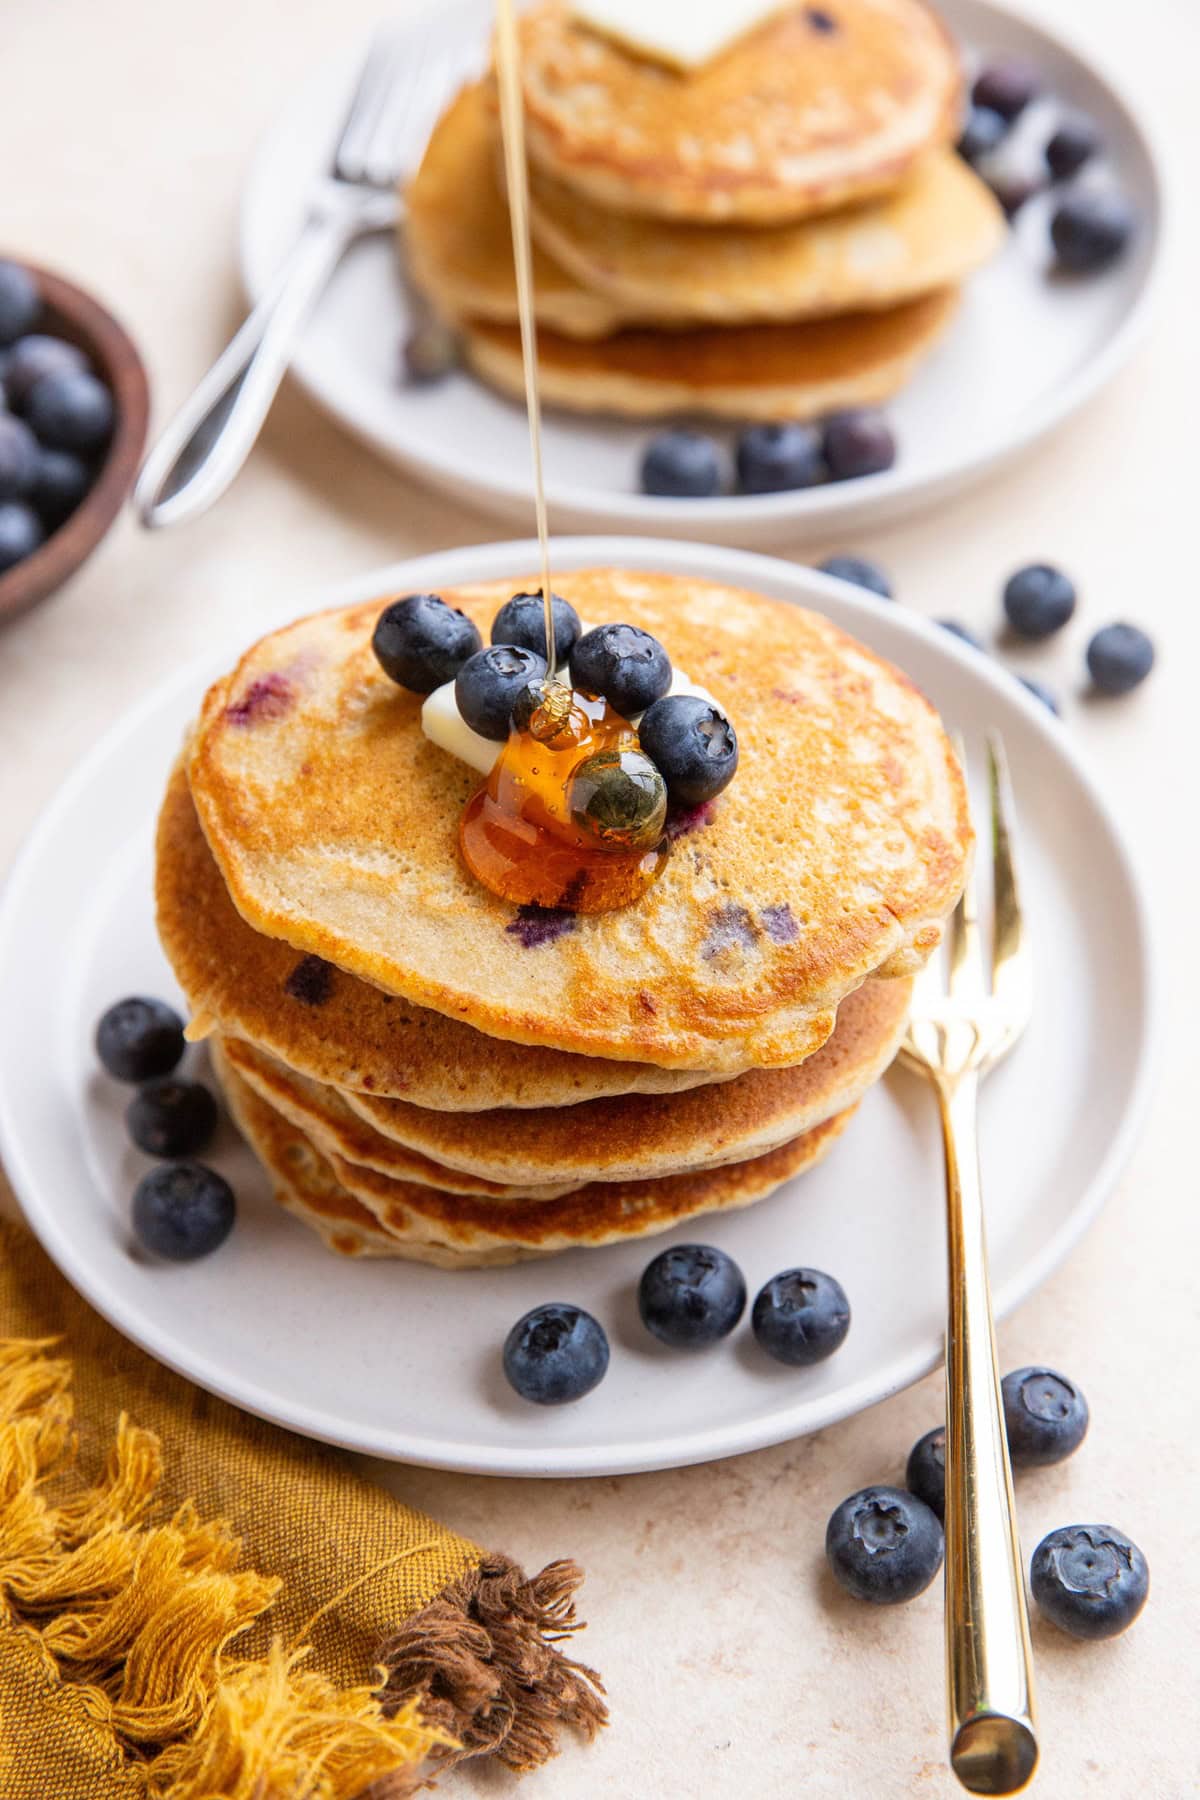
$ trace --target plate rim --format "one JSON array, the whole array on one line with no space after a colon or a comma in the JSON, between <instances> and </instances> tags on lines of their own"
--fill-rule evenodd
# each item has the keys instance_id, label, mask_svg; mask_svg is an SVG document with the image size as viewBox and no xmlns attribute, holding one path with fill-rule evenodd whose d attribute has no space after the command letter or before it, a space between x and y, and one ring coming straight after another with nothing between
<instances>
[{"instance_id":1,"label":"plate rim","mask_svg":"<svg viewBox=\"0 0 1200 1800\"><path fill-rule=\"evenodd\" d=\"M1160 297L1169 217L1170 186L1156 128L1107 58L1082 45L1074 29L1045 24L1024 5L992 0L941 0L1021 28L1077 67L1104 92L1143 157L1152 192L1150 245L1140 285L1114 331L1084 364L1048 390L1007 433L994 433L963 459L911 474L901 464L883 473L806 490L764 495L724 495L707 501L629 494L608 496L576 483L546 480L550 514L573 529L672 534L697 528L715 535L776 542L785 527L814 536L843 524L883 523L931 506L1005 468L1033 444L1050 436L1115 378L1144 337ZM340 426L384 460L444 494L468 488L473 502L493 516L511 517L518 507L533 505L526 476L506 478L503 464L492 476L464 472L451 451L403 446L341 400L339 383L324 372L319 357L307 352L301 337L291 370L310 398ZM258 301L270 277L251 227L277 135L297 103L295 91L260 136L242 185L237 222L237 264L242 287L251 303ZM440 9L431 1L406 17L405 29L415 28ZM455 15L481 10L481 0L457 0L442 29L449 29Z\"/></svg>"},{"instance_id":2,"label":"plate rim","mask_svg":"<svg viewBox=\"0 0 1200 1800\"><path fill-rule=\"evenodd\" d=\"M74 1249L69 1232L45 1204L4 1079L0 1078L0 1155L27 1223L64 1277L113 1327L161 1363L247 1412L311 1438L384 1459L463 1473L553 1478L636 1473L706 1462L756 1450L832 1425L910 1385L937 1365L942 1347L923 1345L886 1364L886 1380L868 1376L823 1398L732 1426L689 1432L651 1450L645 1444L478 1446L399 1431L347 1430L344 1421L215 1366L207 1355L185 1357L157 1319L128 1313ZM1065 728L1006 673L924 616L889 607L887 616L1014 703L1079 785L1103 827L1126 885L1139 972L1141 1031L1129 1090L1096 1175L1071 1212L1035 1255L994 1295L996 1318L1005 1317L1049 1277L1098 1216L1134 1149L1152 1097L1158 1049L1161 986L1151 908L1120 822ZM844 582L783 559L744 550L663 539L588 535L555 539L554 556L560 567L580 568L598 562L757 585L803 605L828 594L842 611L868 624L882 603ZM230 632L230 644L195 659L156 685L109 726L82 756L42 809L19 851L0 895L0 983L18 950L11 938L30 896L36 895L42 859L53 852L61 820L99 767L178 693L198 685L244 649L244 636ZM391 588L435 581L445 584L492 579L537 562L536 540L518 539L471 545L400 560L313 591L314 609L353 602ZM260 633L298 614L293 603L267 610L254 624ZM0 1063L4 1031L0 1014Z\"/></svg>"}]
</instances>

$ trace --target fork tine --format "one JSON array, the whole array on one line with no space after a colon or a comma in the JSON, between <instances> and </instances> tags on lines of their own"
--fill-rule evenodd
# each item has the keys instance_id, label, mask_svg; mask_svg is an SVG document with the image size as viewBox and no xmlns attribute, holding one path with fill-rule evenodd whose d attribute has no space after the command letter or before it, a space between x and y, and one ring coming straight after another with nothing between
<instances>
[{"instance_id":1,"label":"fork tine","mask_svg":"<svg viewBox=\"0 0 1200 1800\"><path fill-rule=\"evenodd\" d=\"M394 67L382 105L375 117L363 158L365 178L382 186L396 179L398 171L398 148L403 141L424 142L440 110L443 96L437 79L439 59L434 55L431 33L426 32L406 39L403 61Z\"/></svg>"},{"instance_id":2,"label":"fork tine","mask_svg":"<svg viewBox=\"0 0 1200 1800\"><path fill-rule=\"evenodd\" d=\"M333 169L344 179L354 181L363 179L366 154L376 124L389 99L404 40L395 30L384 29L377 32L372 39L355 88L347 109L333 157Z\"/></svg>"},{"instance_id":3,"label":"fork tine","mask_svg":"<svg viewBox=\"0 0 1200 1800\"><path fill-rule=\"evenodd\" d=\"M1032 961L1025 931L1013 846L1013 806L1010 776L1003 741L993 733L987 741L990 790L994 897L994 923L992 969L993 992L1002 1001L1016 1032L1020 1030L1032 1008Z\"/></svg>"},{"instance_id":4,"label":"fork tine","mask_svg":"<svg viewBox=\"0 0 1200 1800\"><path fill-rule=\"evenodd\" d=\"M978 923L978 901L973 856L961 897L951 917L950 936L949 991L958 998L975 998L985 994L984 965ZM966 758L962 737L956 733L954 740L955 750L966 778Z\"/></svg>"}]
</instances>

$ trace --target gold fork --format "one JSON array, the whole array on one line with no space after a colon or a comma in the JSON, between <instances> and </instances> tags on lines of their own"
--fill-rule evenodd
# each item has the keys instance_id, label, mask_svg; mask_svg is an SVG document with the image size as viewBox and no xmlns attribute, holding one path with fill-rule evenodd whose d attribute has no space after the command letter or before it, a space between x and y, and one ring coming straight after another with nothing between
<instances>
[{"instance_id":1,"label":"gold fork","mask_svg":"<svg viewBox=\"0 0 1200 1800\"><path fill-rule=\"evenodd\" d=\"M1011 792L1003 745L995 736L988 740L994 915L990 989L985 971L973 874L951 920L948 986L932 964L917 979L903 1057L930 1078L938 1098L945 1152L949 1294L946 1346L945 1541L945 1633L951 1764L961 1784L974 1794L1014 1794L1031 1778L1037 1759L1031 1643L995 1344L977 1138L978 1081L1013 1047L1028 1021L1032 1005L1032 975L1013 858Z\"/></svg>"}]
</instances>

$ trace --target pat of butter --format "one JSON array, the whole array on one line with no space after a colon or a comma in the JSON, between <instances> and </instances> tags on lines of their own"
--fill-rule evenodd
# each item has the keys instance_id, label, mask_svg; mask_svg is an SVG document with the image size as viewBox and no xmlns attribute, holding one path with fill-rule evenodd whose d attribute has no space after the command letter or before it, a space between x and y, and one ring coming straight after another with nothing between
<instances>
[{"instance_id":1,"label":"pat of butter","mask_svg":"<svg viewBox=\"0 0 1200 1800\"><path fill-rule=\"evenodd\" d=\"M619 43L622 47L685 72L698 67L721 52L754 27L782 9L782 0L574 0L571 10L576 20Z\"/></svg>"},{"instance_id":2,"label":"pat of butter","mask_svg":"<svg viewBox=\"0 0 1200 1800\"><path fill-rule=\"evenodd\" d=\"M428 695L422 706L422 728L426 736L437 746L486 775L491 771L503 748L503 743L485 738L471 729L464 721L457 707L454 682L448 682ZM693 695L716 707L716 703L710 693L675 669L668 693ZM560 665L559 676L567 676L566 665Z\"/></svg>"}]
</instances>

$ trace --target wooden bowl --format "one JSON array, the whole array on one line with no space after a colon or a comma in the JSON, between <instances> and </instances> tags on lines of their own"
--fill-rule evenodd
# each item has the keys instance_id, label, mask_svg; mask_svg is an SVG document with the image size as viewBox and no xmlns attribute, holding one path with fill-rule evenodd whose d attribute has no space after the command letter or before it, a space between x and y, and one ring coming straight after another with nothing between
<instances>
[{"instance_id":1,"label":"wooden bowl","mask_svg":"<svg viewBox=\"0 0 1200 1800\"><path fill-rule=\"evenodd\" d=\"M149 391L146 373L135 346L121 325L92 297L58 275L28 264L44 302L36 329L69 340L82 348L112 393L115 412L114 434L89 491L74 511L32 555L0 575L0 621L28 607L55 591L83 564L113 523L133 486L144 447L149 417Z\"/></svg>"}]
</instances>

